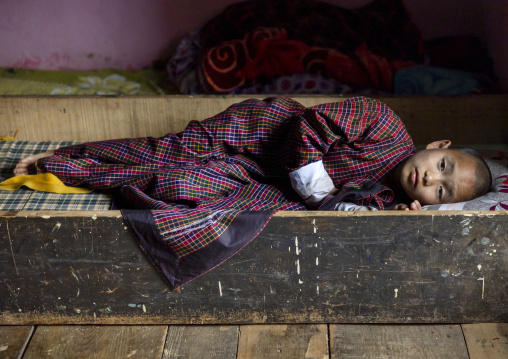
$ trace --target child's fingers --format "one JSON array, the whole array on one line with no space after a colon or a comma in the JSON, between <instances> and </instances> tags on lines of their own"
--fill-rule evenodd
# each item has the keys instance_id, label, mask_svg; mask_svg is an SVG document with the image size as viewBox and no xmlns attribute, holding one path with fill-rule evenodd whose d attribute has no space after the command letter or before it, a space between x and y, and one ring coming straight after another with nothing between
<instances>
[{"instance_id":1,"label":"child's fingers","mask_svg":"<svg viewBox=\"0 0 508 359\"><path fill-rule=\"evenodd\" d=\"M419 201L417 200L416 200L411 203L410 208L412 210L422 210L422 207Z\"/></svg>"},{"instance_id":2,"label":"child's fingers","mask_svg":"<svg viewBox=\"0 0 508 359\"><path fill-rule=\"evenodd\" d=\"M28 174L28 164L20 163L18 163L14 169L13 173L16 175L23 175Z\"/></svg>"},{"instance_id":3,"label":"child's fingers","mask_svg":"<svg viewBox=\"0 0 508 359\"><path fill-rule=\"evenodd\" d=\"M404 204L397 204L394 208L393 206L393 210L409 210L408 206Z\"/></svg>"}]
</instances>

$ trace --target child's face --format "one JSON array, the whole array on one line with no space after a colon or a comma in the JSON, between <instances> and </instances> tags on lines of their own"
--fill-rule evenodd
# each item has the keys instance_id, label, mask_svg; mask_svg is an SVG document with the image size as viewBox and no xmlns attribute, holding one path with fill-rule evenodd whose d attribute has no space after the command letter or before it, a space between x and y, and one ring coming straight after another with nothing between
<instances>
[{"instance_id":1,"label":"child's face","mask_svg":"<svg viewBox=\"0 0 508 359\"><path fill-rule=\"evenodd\" d=\"M433 149L428 149L418 152L404 163L400 173L400 182L402 187L411 200L418 200L422 205L427 204L452 203L460 202L472 199L475 179L475 161L471 157L466 156L455 150L444 148L437 148Z\"/></svg>"}]
</instances>

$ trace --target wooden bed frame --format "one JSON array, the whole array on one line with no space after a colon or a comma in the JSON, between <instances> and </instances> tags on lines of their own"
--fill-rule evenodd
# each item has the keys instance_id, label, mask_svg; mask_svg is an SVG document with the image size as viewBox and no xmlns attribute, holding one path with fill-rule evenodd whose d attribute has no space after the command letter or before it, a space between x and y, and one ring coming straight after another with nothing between
<instances>
[{"instance_id":1,"label":"wooden bed frame","mask_svg":"<svg viewBox=\"0 0 508 359\"><path fill-rule=\"evenodd\" d=\"M140 250L118 211L90 212L0 212L0 324L43 324L272 323L459 323L508 321L508 212L445 211L360 213L348 212L278 212L253 242L219 267L171 293ZM189 120L206 118L247 97L201 97L172 96L168 97L0 97L0 136L12 136L18 130L17 140L73 140L84 141L163 134L182 130ZM380 98L400 115L417 144L424 144L440 137L448 137L460 144L508 144L508 95L497 96ZM293 97L308 106L345 99L345 97Z\"/></svg>"}]
</instances>

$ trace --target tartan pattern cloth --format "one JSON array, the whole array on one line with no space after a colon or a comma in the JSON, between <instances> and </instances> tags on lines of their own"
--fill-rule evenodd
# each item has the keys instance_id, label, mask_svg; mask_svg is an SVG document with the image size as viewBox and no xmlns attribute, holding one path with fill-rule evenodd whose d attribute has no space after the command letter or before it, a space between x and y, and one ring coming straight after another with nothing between
<instances>
[{"instance_id":1,"label":"tartan pattern cloth","mask_svg":"<svg viewBox=\"0 0 508 359\"><path fill-rule=\"evenodd\" d=\"M30 197L33 193L33 191L22 188L14 192L0 191L0 211L18 211L23 210L26 203Z\"/></svg>"},{"instance_id":2,"label":"tartan pattern cloth","mask_svg":"<svg viewBox=\"0 0 508 359\"><path fill-rule=\"evenodd\" d=\"M106 210L111 208L111 197L105 193L93 192L89 194L62 194L39 192L24 188L13 192L7 191L0 191L0 211L14 211L27 210L31 211L42 210ZM72 145L77 143L70 141L48 141L40 142L18 141L0 141L0 182L5 180L13 176L13 170L20 159L30 155L62 147Z\"/></svg>"},{"instance_id":3,"label":"tartan pattern cloth","mask_svg":"<svg viewBox=\"0 0 508 359\"><path fill-rule=\"evenodd\" d=\"M192 121L183 132L158 138L147 138L112 140L76 145L57 150L54 156L39 161L39 168L57 175L67 185L118 190L131 207L151 209L158 229L169 247L180 256L185 256L209 244L222 233L242 210L305 210L306 206L290 186L288 172L320 159L338 188L345 184L358 185L366 180L377 181L414 152L412 141L399 118L385 104L362 96L338 103L325 104L307 108L289 98L273 98L262 101L253 99L232 106L223 112L202 122Z\"/></svg>"}]
</instances>

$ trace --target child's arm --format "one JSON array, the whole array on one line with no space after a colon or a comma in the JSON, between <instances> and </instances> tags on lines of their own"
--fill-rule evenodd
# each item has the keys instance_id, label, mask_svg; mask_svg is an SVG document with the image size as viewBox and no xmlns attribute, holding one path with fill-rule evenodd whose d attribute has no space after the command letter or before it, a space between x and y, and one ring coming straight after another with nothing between
<instances>
[{"instance_id":1,"label":"child's arm","mask_svg":"<svg viewBox=\"0 0 508 359\"><path fill-rule=\"evenodd\" d=\"M342 158L337 158L331 169L330 175L334 177L332 171L348 171L351 167L360 166L368 171L370 165L380 167L382 161L387 162L385 167L390 168L389 164L401 153L414 152L414 147L412 141L399 117L393 111L380 101L361 97L355 97L342 102L324 104L308 108L295 119L291 120L292 125L288 130L285 148L288 156L286 166L289 171L295 170L305 165L321 159L332 149L335 155L340 147ZM358 153L366 150L371 157L358 159L354 156ZM378 149L387 149L382 155L376 156ZM376 182L378 178L370 178Z\"/></svg>"},{"instance_id":2,"label":"child's arm","mask_svg":"<svg viewBox=\"0 0 508 359\"><path fill-rule=\"evenodd\" d=\"M330 195L335 195L339 190L333 184L333 182L325 169L321 160L309 164L289 173L289 175L293 189L297 192L307 205L314 207L326 197ZM336 205L335 210L340 211L374 211L379 210L375 207L358 205L351 202L341 202Z\"/></svg>"}]
</instances>

